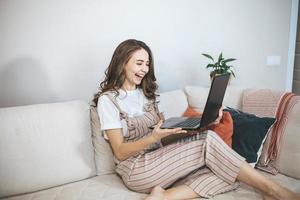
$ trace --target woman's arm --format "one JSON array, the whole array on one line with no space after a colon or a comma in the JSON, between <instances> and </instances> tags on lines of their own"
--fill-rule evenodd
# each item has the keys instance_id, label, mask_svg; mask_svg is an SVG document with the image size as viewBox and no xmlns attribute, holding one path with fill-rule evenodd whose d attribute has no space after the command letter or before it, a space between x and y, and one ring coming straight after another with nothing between
<instances>
[{"instance_id":1,"label":"woman's arm","mask_svg":"<svg viewBox=\"0 0 300 200\"><path fill-rule=\"evenodd\" d=\"M159 112L159 115L158 113L160 120L163 120L164 122L165 118L162 112Z\"/></svg>"},{"instance_id":2,"label":"woman's arm","mask_svg":"<svg viewBox=\"0 0 300 200\"><path fill-rule=\"evenodd\" d=\"M147 148L152 144L158 141L162 138L172 134L184 133L188 132L180 128L170 129L160 129L161 124L162 126L163 121L161 120L155 127L152 135L143 138L134 142L124 142L124 140L121 128L116 129L112 129L106 130L106 133L108 137L113 150L114 154L118 160L125 160L131 156L135 155L138 152ZM221 118L222 118L223 113L221 109L220 109L219 113L219 117L212 123L209 125L214 125L219 123ZM160 115L161 119L165 119L164 118L161 112Z\"/></svg>"},{"instance_id":3,"label":"woman's arm","mask_svg":"<svg viewBox=\"0 0 300 200\"><path fill-rule=\"evenodd\" d=\"M108 137L113 150L114 154L118 160L124 160L135 154L140 151L148 147L148 146L156 141L153 137L149 136L134 142L124 142L123 136L122 133L122 129L111 129L106 131L106 133Z\"/></svg>"},{"instance_id":4,"label":"woman's arm","mask_svg":"<svg viewBox=\"0 0 300 200\"><path fill-rule=\"evenodd\" d=\"M135 155L136 153L149 147L149 145L158 141L162 138L172 134L182 133L186 133L186 131L181 129L182 128L168 129L160 129L161 124L162 126L162 121L160 121L155 127L152 135L148 136L134 142L124 142L124 139L122 133L122 129L114 129L106 130L106 133L108 137L113 150L114 154L118 160L125 160L131 156Z\"/></svg>"}]
</instances>

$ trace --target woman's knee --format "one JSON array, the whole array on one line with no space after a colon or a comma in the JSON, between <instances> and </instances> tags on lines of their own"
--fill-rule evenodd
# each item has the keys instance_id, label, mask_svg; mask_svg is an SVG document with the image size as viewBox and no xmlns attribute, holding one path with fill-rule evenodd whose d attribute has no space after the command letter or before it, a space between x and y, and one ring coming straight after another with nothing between
<instances>
[{"instance_id":1,"label":"woman's knee","mask_svg":"<svg viewBox=\"0 0 300 200\"><path fill-rule=\"evenodd\" d=\"M209 130L208 129L206 139L210 141L211 140L220 140L221 139L217 133L213 131Z\"/></svg>"},{"instance_id":2,"label":"woman's knee","mask_svg":"<svg viewBox=\"0 0 300 200\"><path fill-rule=\"evenodd\" d=\"M218 134L213 131L209 130L207 132L206 141L206 145L214 144L219 145L217 146L225 144L226 146L226 143L222 140ZM212 145L214 146L216 145Z\"/></svg>"}]
</instances>

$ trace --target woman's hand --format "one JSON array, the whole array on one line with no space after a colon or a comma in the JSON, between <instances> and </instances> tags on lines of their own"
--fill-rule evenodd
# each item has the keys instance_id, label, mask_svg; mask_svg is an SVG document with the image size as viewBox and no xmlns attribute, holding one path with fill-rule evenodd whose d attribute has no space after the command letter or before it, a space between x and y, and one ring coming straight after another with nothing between
<instances>
[{"instance_id":1,"label":"woman's hand","mask_svg":"<svg viewBox=\"0 0 300 200\"><path fill-rule=\"evenodd\" d=\"M187 131L186 130L182 130L182 128L166 129L162 129L160 128L163 123L163 122L161 119L158 124L155 127L153 131L153 134L152 135L156 141L158 141L163 138L169 135L183 133L187 133Z\"/></svg>"}]
</instances>

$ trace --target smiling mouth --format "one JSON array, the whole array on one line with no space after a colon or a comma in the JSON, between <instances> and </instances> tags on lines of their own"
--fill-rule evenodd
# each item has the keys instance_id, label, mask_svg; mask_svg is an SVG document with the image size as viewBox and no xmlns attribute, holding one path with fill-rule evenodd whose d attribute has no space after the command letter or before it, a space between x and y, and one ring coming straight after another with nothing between
<instances>
[{"instance_id":1,"label":"smiling mouth","mask_svg":"<svg viewBox=\"0 0 300 200\"><path fill-rule=\"evenodd\" d=\"M144 75L136 74L135 75L135 76L141 79L145 76Z\"/></svg>"}]
</instances>

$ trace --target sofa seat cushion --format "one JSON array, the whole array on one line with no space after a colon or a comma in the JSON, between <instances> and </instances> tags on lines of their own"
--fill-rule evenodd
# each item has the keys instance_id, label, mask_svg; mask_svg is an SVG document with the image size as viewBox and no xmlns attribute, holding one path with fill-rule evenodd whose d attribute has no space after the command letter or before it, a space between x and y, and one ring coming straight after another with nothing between
<instances>
[{"instance_id":1,"label":"sofa seat cushion","mask_svg":"<svg viewBox=\"0 0 300 200\"><path fill-rule=\"evenodd\" d=\"M2 200L79 200L97 200L101 199L106 200L141 200L145 198L146 194L136 193L131 191L126 188L119 177L114 174L103 175L61 186L38 192L15 197L7 198ZM262 199L260 194L258 193L252 188L243 184L242 183L241 187L234 191L216 196L211 199L220 200L243 200ZM300 180L290 178L281 174L274 176L265 173L263 174L279 183L296 192L300 193ZM198 198L198 200L202 198Z\"/></svg>"},{"instance_id":2,"label":"sofa seat cushion","mask_svg":"<svg viewBox=\"0 0 300 200\"><path fill-rule=\"evenodd\" d=\"M253 200L253 199L257 200L261 200L263 199L260 193L259 193L251 187L246 185L242 183L240 187L236 190L231 192L222 194L217 196L212 199L217 200ZM300 180L289 177L282 174L278 174L275 176L268 173L261 172L263 175L276 182L297 193L300 193Z\"/></svg>"},{"instance_id":3,"label":"sofa seat cushion","mask_svg":"<svg viewBox=\"0 0 300 200\"><path fill-rule=\"evenodd\" d=\"M6 198L5 200L101 200L99 199L108 200L140 200L145 198L145 194L136 193L129 190L125 187L121 179L117 175L113 174L97 176L77 182L72 183L37 192L15 197Z\"/></svg>"}]
</instances>

